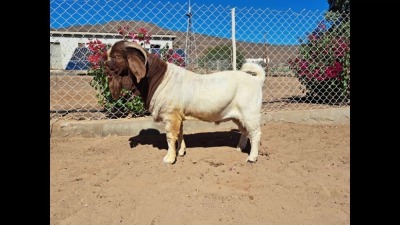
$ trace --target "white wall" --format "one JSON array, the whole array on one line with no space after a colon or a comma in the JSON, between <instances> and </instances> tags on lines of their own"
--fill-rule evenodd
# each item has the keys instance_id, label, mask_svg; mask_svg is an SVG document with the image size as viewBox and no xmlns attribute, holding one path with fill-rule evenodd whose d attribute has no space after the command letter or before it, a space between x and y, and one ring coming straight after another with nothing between
<instances>
[{"instance_id":1,"label":"white wall","mask_svg":"<svg viewBox=\"0 0 400 225\"><path fill-rule=\"evenodd\" d=\"M62 66L61 59L61 48L59 43L50 43L50 69L63 68Z\"/></svg>"},{"instance_id":2,"label":"white wall","mask_svg":"<svg viewBox=\"0 0 400 225\"><path fill-rule=\"evenodd\" d=\"M59 60L55 59L50 61L56 61L60 63L56 64L62 66L62 68L51 68L54 69L65 69L75 49L75 48L79 46L79 43L83 43L87 48L87 43L89 42L89 38L73 37L54 37L50 36L50 43L60 43L61 53L53 54L51 55L61 55L61 59ZM173 44L173 40L151 40L151 44L158 44L162 47L160 48L164 47L168 42L169 47L172 48ZM111 45L120 40L122 39L115 39L95 38L105 44L109 44ZM51 51L54 48L50 48Z\"/></svg>"},{"instance_id":3,"label":"white wall","mask_svg":"<svg viewBox=\"0 0 400 225\"><path fill-rule=\"evenodd\" d=\"M250 58L246 59L246 62L260 63L262 62L266 63L270 63L270 60L268 56L266 60L262 58Z\"/></svg>"}]
</instances>

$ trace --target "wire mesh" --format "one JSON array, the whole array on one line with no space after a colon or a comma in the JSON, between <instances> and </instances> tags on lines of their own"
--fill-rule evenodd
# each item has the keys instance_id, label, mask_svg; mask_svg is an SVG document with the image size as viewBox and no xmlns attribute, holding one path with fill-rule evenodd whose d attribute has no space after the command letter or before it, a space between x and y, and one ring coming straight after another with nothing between
<instances>
[{"instance_id":1,"label":"wire mesh","mask_svg":"<svg viewBox=\"0 0 400 225\"><path fill-rule=\"evenodd\" d=\"M95 40L103 44L106 50L115 42L127 38L133 40L141 34L141 29L145 30L149 36L148 43L142 43L150 53L157 54L165 60L201 74L206 74L224 70L231 70L234 60L238 69L244 62L257 62L266 69L266 79L263 89L263 112L290 110L327 108L349 106L350 102L350 13L336 13L325 11L280 11L268 9L235 8L235 24L232 25L232 8L214 5L183 4L170 2L121 0L107 1L82 0L78 1L60 0L50 0L50 116L75 119L104 119L124 117L135 117L149 114L141 109L140 100L130 92L117 101L112 100L107 90L106 79L100 70L93 70L95 55L89 43ZM232 34L236 42L236 59L233 59ZM127 32L121 34L121 28ZM233 25L235 33L231 34Z\"/></svg>"}]
</instances>

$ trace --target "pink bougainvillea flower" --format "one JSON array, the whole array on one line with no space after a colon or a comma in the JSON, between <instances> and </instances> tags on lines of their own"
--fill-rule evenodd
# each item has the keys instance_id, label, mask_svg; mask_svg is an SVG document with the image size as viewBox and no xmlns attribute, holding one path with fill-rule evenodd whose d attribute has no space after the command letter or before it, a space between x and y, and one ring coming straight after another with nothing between
<instances>
[{"instance_id":1,"label":"pink bougainvillea flower","mask_svg":"<svg viewBox=\"0 0 400 225\"><path fill-rule=\"evenodd\" d=\"M123 36L125 35L125 31L120 25L118 28L118 33Z\"/></svg>"},{"instance_id":2,"label":"pink bougainvillea flower","mask_svg":"<svg viewBox=\"0 0 400 225\"><path fill-rule=\"evenodd\" d=\"M334 68L339 72L337 73L341 73L343 71L343 67L341 63L339 62L335 62L334 64Z\"/></svg>"},{"instance_id":3,"label":"pink bougainvillea flower","mask_svg":"<svg viewBox=\"0 0 400 225\"><path fill-rule=\"evenodd\" d=\"M344 56L345 52L349 51L349 48L347 42L346 44L346 39L344 37L340 37L333 41L333 45L332 49L336 57L340 57Z\"/></svg>"},{"instance_id":4,"label":"pink bougainvillea flower","mask_svg":"<svg viewBox=\"0 0 400 225\"><path fill-rule=\"evenodd\" d=\"M343 71L343 66L338 62L334 62L334 64L330 66L326 67L325 71L325 75L326 77L331 79L332 78L339 78L340 73Z\"/></svg>"},{"instance_id":5,"label":"pink bougainvillea flower","mask_svg":"<svg viewBox=\"0 0 400 225\"><path fill-rule=\"evenodd\" d=\"M146 44L150 44L150 41L151 37L145 36L144 39L144 41Z\"/></svg>"},{"instance_id":6,"label":"pink bougainvillea flower","mask_svg":"<svg viewBox=\"0 0 400 225\"><path fill-rule=\"evenodd\" d=\"M141 35L146 36L148 32L145 28L139 28L138 31L138 33L143 34Z\"/></svg>"},{"instance_id":7,"label":"pink bougainvillea flower","mask_svg":"<svg viewBox=\"0 0 400 225\"><path fill-rule=\"evenodd\" d=\"M309 74L309 63L305 60L304 59L300 60L297 57L296 60L291 62L290 66L298 72L296 73L300 76L305 76ZM296 62L298 63L295 63Z\"/></svg>"},{"instance_id":8,"label":"pink bougainvillea flower","mask_svg":"<svg viewBox=\"0 0 400 225\"><path fill-rule=\"evenodd\" d=\"M96 53L103 50L106 46L107 45L103 44L100 40L90 40L88 44L88 46L89 50L93 52L94 53Z\"/></svg>"},{"instance_id":9,"label":"pink bougainvillea flower","mask_svg":"<svg viewBox=\"0 0 400 225\"><path fill-rule=\"evenodd\" d=\"M325 31L326 30L326 26L325 21L321 21L318 25L318 29L322 30L320 31Z\"/></svg>"},{"instance_id":10,"label":"pink bougainvillea flower","mask_svg":"<svg viewBox=\"0 0 400 225\"><path fill-rule=\"evenodd\" d=\"M91 55L88 57L88 61L92 63L97 63L99 61L100 57L97 55Z\"/></svg>"},{"instance_id":11,"label":"pink bougainvillea flower","mask_svg":"<svg viewBox=\"0 0 400 225\"><path fill-rule=\"evenodd\" d=\"M333 78L337 76L337 75L334 69L330 66L328 67L326 67L325 70L325 76L329 78Z\"/></svg>"},{"instance_id":12,"label":"pink bougainvillea flower","mask_svg":"<svg viewBox=\"0 0 400 225\"><path fill-rule=\"evenodd\" d=\"M144 28L139 28L139 29L137 33L129 32L128 35L129 36L131 37L133 41L137 43L137 41L140 42L144 42L142 43L149 44L150 42L151 36L148 31Z\"/></svg>"},{"instance_id":13,"label":"pink bougainvillea flower","mask_svg":"<svg viewBox=\"0 0 400 225\"><path fill-rule=\"evenodd\" d=\"M302 60L299 64L300 70L304 70L308 69L309 64L306 60Z\"/></svg>"},{"instance_id":14,"label":"pink bougainvillea flower","mask_svg":"<svg viewBox=\"0 0 400 225\"><path fill-rule=\"evenodd\" d=\"M318 36L314 34L310 34L308 37L308 38L310 41L314 41L318 40Z\"/></svg>"},{"instance_id":15,"label":"pink bougainvillea flower","mask_svg":"<svg viewBox=\"0 0 400 225\"><path fill-rule=\"evenodd\" d=\"M340 57L344 56L344 55L347 50L347 45L346 43L342 43L336 46L335 47L335 52L334 50L335 56Z\"/></svg>"},{"instance_id":16,"label":"pink bougainvillea flower","mask_svg":"<svg viewBox=\"0 0 400 225\"><path fill-rule=\"evenodd\" d=\"M319 81L323 80L323 77L321 75L320 70L321 69L317 68L311 73L311 77L317 79Z\"/></svg>"},{"instance_id":17,"label":"pink bougainvillea flower","mask_svg":"<svg viewBox=\"0 0 400 225\"><path fill-rule=\"evenodd\" d=\"M310 73L308 69L300 71L299 71L298 75L299 73L299 76L306 76L310 78Z\"/></svg>"},{"instance_id":18,"label":"pink bougainvillea flower","mask_svg":"<svg viewBox=\"0 0 400 225\"><path fill-rule=\"evenodd\" d=\"M123 35L123 39L125 39L125 36L129 33L127 32L131 29L130 26L126 25L127 26L118 26L118 32L122 37Z\"/></svg>"},{"instance_id":19,"label":"pink bougainvillea flower","mask_svg":"<svg viewBox=\"0 0 400 225\"><path fill-rule=\"evenodd\" d=\"M173 59L181 59L180 55L176 53L175 52L172 56Z\"/></svg>"},{"instance_id":20,"label":"pink bougainvillea flower","mask_svg":"<svg viewBox=\"0 0 400 225\"><path fill-rule=\"evenodd\" d=\"M97 40L89 40L88 46L89 50L93 53L89 56L88 57L88 61L90 62L92 70L93 69L99 69L102 62L107 59L107 54L106 45L99 40L95 39Z\"/></svg>"},{"instance_id":21,"label":"pink bougainvillea flower","mask_svg":"<svg viewBox=\"0 0 400 225\"><path fill-rule=\"evenodd\" d=\"M134 32L129 32L128 35L129 36L134 40L137 39L137 34L133 33Z\"/></svg>"},{"instance_id":22,"label":"pink bougainvillea flower","mask_svg":"<svg viewBox=\"0 0 400 225\"><path fill-rule=\"evenodd\" d=\"M145 43L149 43L149 42L151 38L151 34L146 30L148 29L143 28L139 28L137 33L137 37L139 40L140 41L144 41Z\"/></svg>"}]
</instances>

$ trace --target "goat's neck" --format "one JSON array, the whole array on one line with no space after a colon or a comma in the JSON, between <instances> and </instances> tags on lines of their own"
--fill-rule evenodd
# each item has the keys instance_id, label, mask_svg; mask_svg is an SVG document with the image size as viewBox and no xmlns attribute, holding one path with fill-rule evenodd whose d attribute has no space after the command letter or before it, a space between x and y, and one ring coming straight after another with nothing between
<instances>
[{"instance_id":1,"label":"goat's neck","mask_svg":"<svg viewBox=\"0 0 400 225\"><path fill-rule=\"evenodd\" d=\"M158 57L152 54L148 54L147 57L148 57L147 70L146 77L144 82L142 81L139 83L143 82L142 95L143 100L145 100L145 105L146 109L148 109L150 104L150 102L154 94L154 93L162 81L167 70L167 63L162 60Z\"/></svg>"}]
</instances>

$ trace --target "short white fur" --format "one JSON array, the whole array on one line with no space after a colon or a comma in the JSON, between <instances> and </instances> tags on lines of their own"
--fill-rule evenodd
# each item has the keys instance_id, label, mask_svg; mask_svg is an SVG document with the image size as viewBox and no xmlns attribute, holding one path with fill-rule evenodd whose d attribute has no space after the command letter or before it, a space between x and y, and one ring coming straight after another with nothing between
<instances>
[{"instance_id":1,"label":"short white fur","mask_svg":"<svg viewBox=\"0 0 400 225\"><path fill-rule=\"evenodd\" d=\"M156 121L161 121L165 122L167 135L168 149L167 155L163 159L164 163L174 163L176 160L176 149L175 142L178 141L179 156L184 156L186 147L183 137L183 122L186 117L193 117L205 121L218 123L231 120L237 124L241 133L238 150L243 150L246 146L249 137L251 145L251 150L247 160L249 162L256 162L258 155L258 149L261 136L260 123L261 117L262 95L262 89L265 79L265 71L260 65L253 63L245 63L239 71L224 71L211 74L197 74L170 63L167 63L167 70L162 81L156 90L150 102L149 110Z\"/></svg>"}]
</instances>

